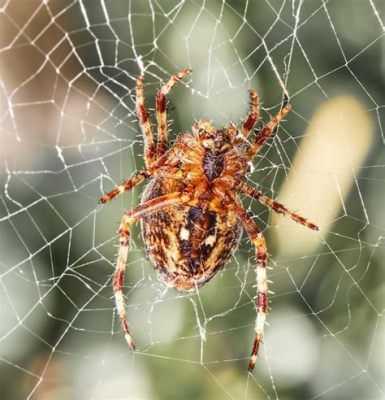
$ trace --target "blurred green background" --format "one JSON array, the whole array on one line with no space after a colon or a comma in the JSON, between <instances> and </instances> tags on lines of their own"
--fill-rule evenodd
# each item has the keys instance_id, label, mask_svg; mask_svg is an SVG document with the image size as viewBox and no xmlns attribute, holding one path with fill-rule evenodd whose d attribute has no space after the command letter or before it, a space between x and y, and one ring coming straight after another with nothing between
<instances>
[{"instance_id":1,"label":"blurred green background","mask_svg":"<svg viewBox=\"0 0 385 400\"><path fill-rule=\"evenodd\" d=\"M0 2L0 322L0 399L374 399L385 399L385 294L384 249L385 215L384 59L385 5L380 0L232 1L138 1L120 0L32 1L12 0ZM155 93L170 75L189 66L194 74L174 89L168 100L172 140L179 132L190 131L195 119L209 118L218 128L231 121L239 123L248 110L247 89L256 88L262 103L262 120L266 122L279 109L285 90L294 109L256 160L248 181L321 225L318 237L300 227L288 228L285 220L269 220L269 211L254 201L241 199L267 236L271 283L270 307L264 343L253 375L247 372L256 314L253 302L255 275L254 250L245 234L235 259L198 293L177 293L159 281L146 256L138 225L134 229L126 276L127 316L139 350L130 354L114 312L112 280L117 249L116 230L122 213L140 201L141 187L102 207L96 201L105 193L143 167L142 138L134 112L135 77L145 73L145 96L152 113ZM346 141L333 141L345 130ZM324 140L312 143L313 132ZM333 153L332 161L325 161L324 155Z\"/></svg>"}]
</instances>

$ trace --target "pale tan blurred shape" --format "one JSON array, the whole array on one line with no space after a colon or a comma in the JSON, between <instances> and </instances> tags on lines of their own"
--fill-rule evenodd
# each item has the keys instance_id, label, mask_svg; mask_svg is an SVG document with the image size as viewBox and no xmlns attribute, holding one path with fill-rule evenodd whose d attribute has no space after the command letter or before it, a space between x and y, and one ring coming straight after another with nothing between
<instances>
[{"instance_id":1,"label":"pale tan blurred shape","mask_svg":"<svg viewBox=\"0 0 385 400\"><path fill-rule=\"evenodd\" d=\"M344 202L353 184L357 169L361 166L371 147L373 140L373 125L361 103L351 96L339 96L321 105L315 113L309 125L295 157L289 174L279 193L278 199L290 209L309 219L320 227L320 232L315 232L298 225L289 219L272 214L271 224L280 226L270 231L274 243L281 258L312 254L317 248L332 228L332 224L339 215L343 215Z\"/></svg>"},{"instance_id":2,"label":"pale tan blurred shape","mask_svg":"<svg viewBox=\"0 0 385 400\"><path fill-rule=\"evenodd\" d=\"M96 135L98 122L106 120L108 111L111 107L108 97L103 95L102 91L96 91L97 83L88 78L87 72L81 64L73 51L75 45L62 29L58 29L56 23L50 23L51 17L47 10L55 7L54 3L46 4L36 1L11 1L0 15L0 77L0 158L4 157L9 170L23 170L28 171L60 168L60 159L51 161L56 150L55 146L63 147L69 145L75 146L91 140ZM60 24L65 24L70 31L72 26L71 13L65 13L60 20ZM5 164L0 161L0 169ZM104 124L105 130L109 128Z\"/></svg>"}]
</instances>

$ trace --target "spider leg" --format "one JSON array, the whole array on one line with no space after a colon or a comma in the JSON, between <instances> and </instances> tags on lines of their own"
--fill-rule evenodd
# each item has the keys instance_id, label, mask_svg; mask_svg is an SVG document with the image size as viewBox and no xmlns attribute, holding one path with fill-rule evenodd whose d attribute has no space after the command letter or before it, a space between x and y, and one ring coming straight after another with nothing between
<instances>
[{"instance_id":1,"label":"spider leg","mask_svg":"<svg viewBox=\"0 0 385 400\"><path fill-rule=\"evenodd\" d=\"M140 126L144 139L144 151L145 163L147 168L152 164L155 159L155 146L152 128L149 118L148 111L144 103L143 84L144 76L137 77L136 86L136 111Z\"/></svg>"},{"instance_id":2,"label":"spider leg","mask_svg":"<svg viewBox=\"0 0 385 400\"><path fill-rule=\"evenodd\" d=\"M151 176L151 172L147 171L141 171L133 178L125 181L119 186L118 186L108 193L101 198L99 199L99 203L103 204L109 201L118 196L124 192L130 190L150 176Z\"/></svg>"},{"instance_id":3,"label":"spider leg","mask_svg":"<svg viewBox=\"0 0 385 400\"><path fill-rule=\"evenodd\" d=\"M266 140L272 136L274 132L276 127L278 126L281 121L290 110L291 106L285 103L279 112L278 112L276 116L271 119L266 125L264 125L255 138L249 149L248 149L246 153L246 159L251 160L254 158L266 141Z\"/></svg>"},{"instance_id":4,"label":"spider leg","mask_svg":"<svg viewBox=\"0 0 385 400\"><path fill-rule=\"evenodd\" d=\"M193 126L192 131L193 129L193 133L196 137L199 136L202 131L210 132L214 132L215 130L215 129L212 124L208 121L204 119L200 119L200 120L196 122Z\"/></svg>"},{"instance_id":5,"label":"spider leg","mask_svg":"<svg viewBox=\"0 0 385 400\"><path fill-rule=\"evenodd\" d=\"M139 172L135 177L125 181L119 186L114 189L101 198L98 202L102 204L118 196L124 192L130 190L143 181L149 177L157 173L158 170L163 167L165 170L169 170L173 172L177 175L179 171L174 171L172 168L176 166L179 160L180 153L183 145L179 143L175 145L159 158L146 170Z\"/></svg>"},{"instance_id":6,"label":"spider leg","mask_svg":"<svg viewBox=\"0 0 385 400\"><path fill-rule=\"evenodd\" d=\"M253 129L254 126L258 120L260 116L259 111L259 99L255 90L249 90L249 95L251 99L251 110L249 114L247 115L245 119L241 130L244 137L247 138Z\"/></svg>"},{"instance_id":7,"label":"spider leg","mask_svg":"<svg viewBox=\"0 0 385 400\"><path fill-rule=\"evenodd\" d=\"M318 226L299 215L295 213L290 211L282 204L266 196L260 191L256 189L250 187L246 185L242 185L244 186L239 190L247 195L257 200L262 204L272 209L276 212L290 218L294 221L310 229L315 230L319 230Z\"/></svg>"},{"instance_id":8,"label":"spider leg","mask_svg":"<svg viewBox=\"0 0 385 400\"><path fill-rule=\"evenodd\" d=\"M259 347L263 337L263 332L265 323L268 304L267 277L266 278L267 255L266 243L263 235L253 220L250 214L241 206L237 204L235 208L238 217L248 234L255 247L257 267L256 271L257 279L257 315L255 329L255 337L250 359L248 369L250 373L254 368L258 353Z\"/></svg>"},{"instance_id":9,"label":"spider leg","mask_svg":"<svg viewBox=\"0 0 385 400\"><path fill-rule=\"evenodd\" d=\"M174 85L182 78L187 76L191 73L191 69L184 69L184 70L172 76L169 80L161 89L157 94L156 99L156 109L157 131L158 139L157 141L156 156L159 157L163 155L167 149L168 137L168 131L167 114L166 105L167 101L166 97Z\"/></svg>"},{"instance_id":10,"label":"spider leg","mask_svg":"<svg viewBox=\"0 0 385 400\"><path fill-rule=\"evenodd\" d=\"M134 351L135 350L135 346L127 321L123 291L124 281L124 275L127 263L127 258L130 239L130 226L144 216L159 209L172 205L183 204L191 201L192 195L180 192L174 192L157 197L137 206L123 215L118 232L120 245L119 246L119 251L114 275L113 288L117 311L125 337L127 343L130 349Z\"/></svg>"}]
</instances>

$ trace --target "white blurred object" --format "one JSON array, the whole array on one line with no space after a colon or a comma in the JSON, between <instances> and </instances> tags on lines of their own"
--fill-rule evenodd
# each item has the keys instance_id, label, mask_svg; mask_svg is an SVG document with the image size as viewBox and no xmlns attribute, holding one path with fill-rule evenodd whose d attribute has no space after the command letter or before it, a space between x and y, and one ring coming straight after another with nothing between
<instances>
[{"instance_id":1,"label":"white blurred object","mask_svg":"<svg viewBox=\"0 0 385 400\"><path fill-rule=\"evenodd\" d=\"M294 160L288 176L279 193L278 201L282 203L289 209L295 211L319 226L320 232L311 231L294 223L290 220L272 214L272 225L279 225L279 229L272 231L273 240L277 247L281 257L294 256L313 253L322 239L330 229L339 211L345 208L344 201L353 185L357 169L361 166L371 147L373 139L373 126L363 106L351 96L341 96L332 99L327 103L320 106L313 117L304 136Z\"/></svg>"}]
</instances>

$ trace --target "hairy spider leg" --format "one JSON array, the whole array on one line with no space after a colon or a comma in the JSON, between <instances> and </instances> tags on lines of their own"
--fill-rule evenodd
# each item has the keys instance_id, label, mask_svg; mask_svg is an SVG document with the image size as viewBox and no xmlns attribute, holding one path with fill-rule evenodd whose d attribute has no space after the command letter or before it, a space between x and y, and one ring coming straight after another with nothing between
<instances>
[{"instance_id":1,"label":"hairy spider leg","mask_svg":"<svg viewBox=\"0 0 385 400\"><path fill-rule=\"evenodd\" d=\"M251 101L251 110L249 114L247 115L245 119L241 130L244 137L247 138L252 131L256 123L259 119L260 115L259 110L259 99L257 94L255 90L249 90L249 94Z\"/></svg>"},{"instance_id":2,"label":"hairy spider leg","mask_svg":"<svg viewBox=\"0 0 385 400\"><path fill-rule=\"evenodd\" d=\"M167 103L167 96L172 88L178 81L187 76L191 73L191 69L184 69L184 70L172 76L169 80L161 89L157 94L156 99L156 109L157 131L157 141L156 156L159 157L163 155L167 149L168 143L168 132L167 111L166 107Z\"/></svg>"},{"instance_id":3,"label":"hairy spider leg","mask_svg":"<svg viewBox=\"0 0 385 400\"><path fill-rule=\"evenodd\" d=\"M147 169L154 162L155 158L155 146L152 128L147 108L146 108L144 100L143 85L144 76L137 77L136 86L136 111L140 126L143 135L144 141L144 154L145 162Z\"/></svg>"},{"instance_id":4,"label":"hairy spider leg","mask_svg":"<svg viewBox=\"0 0 385 400\"><path fill-rule=\"evenodd\" d=\"M253 220L250 214L241 206L238 204L234 207L238 217L248 234L252 243L255 247L256 260L257 264L256 274L257 286L257 305L257 313L255 329L255 337L250 359L248 369L250 373L254 368L256 361L260 344L262 340L268 304L267 275L266 277L267 255L266 243L263 235Z\"/></svg>"},{"instance_id":5,"label":"hairy spider leg","mask_svg":"<svg viewBox=\"0 0 385 400\"><path fill-rule=\"evenodd\" d=\"M252 160L257 154L268 138L272 136L275 130L275 129L290 110L291 106L286 103L281 109L266 125L264 125L255 138L252 144L246 153L247 160Z\"/></svg>"},{"instance_id":6,"label":"hairy spider leg","mask_svg":"<svg viewBox=\"0 0 385 400\"><path fill-rule=\"evenodd\" d=\"M276 212L290 218L294 221L310 229L318 231L319 230L318 226L299 215L289 210L282 204L270 198L265 195L260 191L254 188L252 188L246 185L243 185L240 190L247 195L257 200L262 204L272 209Z\"/></svg>"},{"instance_id":7,"label":"hairy spider leg","mask_svg":"<svg viewBox=\"0 0 385 400\"><path fill-rule=\"evenodd\" d=\"M132 224L150 213L165 207L173 205L181 205L187 203L191 200L192 195L180 192L175 192L157 197L137 206L123 215L118 232L120 244L114 276L113 287L117 312L124 332L126 341L130 349L134 352L135 346L127 321L123 291L124 281L124 275L127 263L127 258L130 240L130 228Z\"/></svg>"},{"instance_id":8,"label":"hairy spider leg","mask_svg":"<svg viewBox=\"0 0 385 400\"><path fill-rule=\"evenodd\" d=\"M136 176L131 179L125 181L120 185L115 188L111 191L99 199L99 204L103 204L109 201L118 196L124 192L130 190L143 181L152 175L150 171L140 171Z\"/></svg>"},{"instance_id":9,"label":"hairy spider leg","mask_svg":"<svg viewBox=\"0 0 385 400\"><path fill-rule=\"evenodd\" d=\"M157 173L158 169L162 167L178 175L178 171L176 171L172 168L178 163L180 150L182 145L181 144L174 146L170 149L153 163L148 169L140 172L134 177L130 179L125 181L120 185L115 188L100 199L99 198L99 203L103 204L109 201L123 193L130 190L143 181L149 177Z\"/></svg>"}]
</instances>

